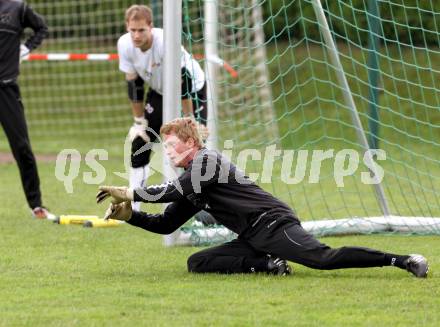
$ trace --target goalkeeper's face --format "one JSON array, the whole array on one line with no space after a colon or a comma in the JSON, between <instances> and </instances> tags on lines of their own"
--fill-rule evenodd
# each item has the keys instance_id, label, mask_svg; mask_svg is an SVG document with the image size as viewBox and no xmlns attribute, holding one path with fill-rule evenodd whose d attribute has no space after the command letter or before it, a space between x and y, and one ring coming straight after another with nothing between
<instances>
[{"instance_id":1,"label":"goalkeeper's face","mask_svg":"<svg viewBox=\"0 0 440 327\"><path fill-rule=\"evenodd\" d=\"M177 137L174 133L163 135L164 139L164 146L166 154L172 163L175 167L179 167L186 168L193 159L195 155L199 149L195 144L194 140L190 137L187 141L183 141Z\"/></svg>"},{"instance_id":2,"label":"goalkeeper's face","mask_svg":"<svg viewBox=\"0 0 440 327\"><path fill-rule=\"evenodd\" d=\"M143 52L151 48L153 38L152 37L152 25L149 25L146 20L137 20L131 19L126 23L127 30L130 34L133 43L135 47L140 48Z\"/></svg>"}]
</instances>

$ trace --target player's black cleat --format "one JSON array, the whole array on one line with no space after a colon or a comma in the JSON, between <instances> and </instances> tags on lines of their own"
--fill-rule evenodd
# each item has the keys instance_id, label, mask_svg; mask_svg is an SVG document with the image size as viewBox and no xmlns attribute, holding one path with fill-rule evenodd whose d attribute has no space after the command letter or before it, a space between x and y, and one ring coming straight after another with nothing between
<instances>
[{"instance_id":1,"label":"player's black cleat","mask_svg":"<svg viewBox=\"0 0 440 327\"><path fill-rule=\"evenodd\" d=\"M409 258L405 260L404 264L406 265L406 270L410 272L414 275L419 278L425 278L427 277L429 268L428 263L426 258L419 254L410 254Z\"/></svg>"},{"instance_id":2,"label":"player's black cleat","mask_svg":"<svg viewBox=\"0 0 440 327\"><path fill-rule=\"evenodd\" d=\"M282 276L290 275L291 273L291 269L289 265L288 266L287 261L279 258L275 258L269 257L267 266L268 270L268 274L270 274Z\"/></svg>"}]
</instances>

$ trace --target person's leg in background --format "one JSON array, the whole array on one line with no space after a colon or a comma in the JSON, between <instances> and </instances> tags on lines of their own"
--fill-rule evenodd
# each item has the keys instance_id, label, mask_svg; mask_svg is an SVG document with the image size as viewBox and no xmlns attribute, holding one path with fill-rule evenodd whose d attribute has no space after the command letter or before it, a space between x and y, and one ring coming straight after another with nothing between
<instances>
[{"instance_id":1,"label":"person's leg in background","mask_svg":"<svg viewBox=\"0 0 440 327\"><path fill-rule=\"evenodd\" d=\"M150 144L146 147L147 143L140 137L136 137L132 142L131 151L131 164L129 186L131 188L136 188L145 187L146 185L149 174L149 162L150 164L153 143L156 139L160 132L160 128L162 124L162 96L156 92L149 90L146 101L144 115L148 122L148 127L152 130L147 130L147 134L150 139ZM132 205L133 210L139 211L140 209L141 202L133 202Z\"/></svg>"},{"instance_id":2,"label":"person's leg in background","mask_svg":"<svg viewBox=\"0 0 440 327\"><path fill-rule=\"evenodd\" d=\"M24 108L21 100L19 87L15 83L11 85L0 87L0 122L4 130L11 148L12 153L17 163L19 169L22 185L28 204L32 211L33 217L44 219L48 218L51 219L56 217L42 206L42 199L40 187L40 181L38 173L37 164L31 147L26 120L25 119Z\"/></svg>"}]
</instances>

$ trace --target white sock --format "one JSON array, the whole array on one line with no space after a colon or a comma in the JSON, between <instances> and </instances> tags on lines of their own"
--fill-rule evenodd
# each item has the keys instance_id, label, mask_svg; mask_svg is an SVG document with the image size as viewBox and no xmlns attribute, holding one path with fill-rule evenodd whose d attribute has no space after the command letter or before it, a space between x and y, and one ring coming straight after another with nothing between
<instances>
[{"instance_id":1,"label":"white sock","mask_svg":"<svg viewBox=\"0 0 440 327\"><path fill-rule=\"evenodd\" d=\"M148 177L149 169L148 165L145 165L147 166L136 168L131 168L130 170L129 187L132 189L143 187L145 184L146 186L146 181ZM132 210L135 211L140 211L141 202L132 202Z\"/></svg>"}]
</instances>

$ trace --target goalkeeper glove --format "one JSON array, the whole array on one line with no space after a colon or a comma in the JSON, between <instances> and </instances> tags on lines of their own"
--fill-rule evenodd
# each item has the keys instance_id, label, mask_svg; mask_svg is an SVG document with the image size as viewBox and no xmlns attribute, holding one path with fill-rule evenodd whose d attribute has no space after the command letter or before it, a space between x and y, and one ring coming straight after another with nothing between
<instances>
[{"instance_id":1,"label":"goalkeeper glove","mask_svg":"<svg viewBox=\"0 0 440 327\"><path fill-rule=\"evenodd\" d=\"M148 127L148 120L143 117L134 117L134 123L132 127L130 128L129 132L129 136L131 143L137 137L141 137L146 143L150 142L150 139L146 132L146 130Z\"/></svg>"},{"instance_id":2,"label":"goalkeeper glove","mask_svg":"<svg viewBox=\"0 0 440 327\"><path fill-rule=\"evenodd\" d=\"M133 201L134 193L133 189L127 188L127 187L105 186L100 186L99 188L99 192L97 193L96 198L97 203L99 203L106 199L106 198L111 197L111 202L114 204L120 203L126 201Z\"/></svg>"},{"instance_id":3,"label":"goalkeeper glove","mask_svg":"<svg viewBox=\"0 0 440 327\"><path fill-rule=\"evenodd\" d=\"M29 55L30 51L24 44L21 44L20 47L20 64L24 58L28 55Z\"/></svg>"},{"instance_id":4,"label":"goalkeeper glove","mask_svg":"<svg viewBox=\"0 0 440 327\"><path fill-rule=\"evenodd\" d=\"M104 216L104 220L112 219L124 221L127 221L131 218L132 214L132 208L131 203L130 201L126 201L118 204L110 204L110 205L106 212Z\"/></svg>"}]
</instances>

